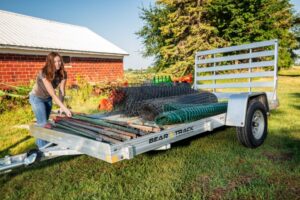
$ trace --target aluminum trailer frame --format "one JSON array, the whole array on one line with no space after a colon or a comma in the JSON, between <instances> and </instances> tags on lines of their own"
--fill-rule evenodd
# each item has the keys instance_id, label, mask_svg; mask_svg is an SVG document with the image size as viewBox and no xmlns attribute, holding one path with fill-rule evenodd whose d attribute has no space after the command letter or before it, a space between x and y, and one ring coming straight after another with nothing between
<instances>
[{"instance_id":1,"label":"aluminum trailer frame","mask_svg":"<svg viewBox=\"0 0 300 200\"><path fill-rule=\"evenodd\" d=\"M51 143L38 150L14 156L7 156L0 160L0 172L8 172L14 168L29 165L37 161L45 160L65 155L75 155L84 154L112 163L127 159L131 159L137 155L154 150L165 150L170 148L172 143L224 126L233 126L237 127L239 140L246 146L251 147L259 146L265 138L267 128L266 115L270 109L275 109L278 105L278 101L276 92L277 86L277 80L278 40L267 41L254 43L217 49L197 52L195 58L195 81L193 87L196 89L212 89L214 94L220 99L228 99L228 108L226 113L221 114L188 123L178 124L166 127L163 131L143 136L123 142L119 144L109 144L75 135L68 134L63 132L44 128L34 125L30 125L30 131L34 137L45 140ZM217 84L215 80L226 79L230 80L235 78L247 78L249 82L239 83L231 83ZM248 88L248 92L217 92L217 88ZM239 134L246 134L249 126L253 134L250 139L256 138L260 143L249 143L249 138L239 137ZM237 69L248 69L247 73L217 74L218 71L231 70ZM254 87L269 87L273 90L270 92L251 92ZM273 81L255 82L251 80L256 77L271 77ZM242 60L249 59L249 63L235 64L222 64L222 62ZM252 59L271 56L272 60L252 62ZM262 68L267 66L269 71L252 72L253 68ZM226 56L222 55L222 53L238 52L241 54ZM252 52L258 48L273 48L271 50ZM211 79L213 84L202 84L198 81L206 81ZM116 118L121 117L118 115L104 115L104 117ZM255 130L262 126L263 129L255 135ZM208 72L214 75L200 75ZM201 66L210 63L209 67ZM256 117L256 113L263 118ZM248 118L249 112L253 114ZM56 143L56 147L51 145Z\"/></svg>"}]
</instances>

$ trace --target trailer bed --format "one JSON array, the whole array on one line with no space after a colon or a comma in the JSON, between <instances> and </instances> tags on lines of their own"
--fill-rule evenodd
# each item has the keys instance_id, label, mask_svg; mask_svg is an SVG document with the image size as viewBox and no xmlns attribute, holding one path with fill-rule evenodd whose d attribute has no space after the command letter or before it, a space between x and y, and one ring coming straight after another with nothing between
<instances>
[{"instance_id":1,"label":"trailer bed","mask_svg":"<svg viewBox=\"0 0 300 200\"><path fill-rule=\"evenodd\" d=\"M126 159L130 159L137 155L145 152L162 148L169 148L170 144L183 139L212 130L225 125L226 113L214 116L188 123L164 126L164 130L156 133L152 133L125 141L118 144L110 144L75 135L69 134L65 132L43 128L36 125L30 125L30 133L37 138L45 140L67 149L74 150L87 155L112 163ZM126 121L130 120L135 121L141 121L138 117L130 118L122 116L119 114L107 115L100 119L108 119L122 121Z\"/></svg>"}]
</instances>

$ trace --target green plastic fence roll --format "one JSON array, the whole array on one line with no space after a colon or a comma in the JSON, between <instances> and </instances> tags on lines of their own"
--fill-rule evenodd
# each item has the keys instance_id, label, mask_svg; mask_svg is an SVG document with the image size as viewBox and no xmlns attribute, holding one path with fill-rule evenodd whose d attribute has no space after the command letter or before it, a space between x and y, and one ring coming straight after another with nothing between
<instances>
[{"instance_id":1,"label":"green plastic fence roll","mask_svg":"<svg viewBox=\"0 0 300 200\"><path fill-rule=\"evenodd\" d=\"M183 104L185 105L175 104L168 104L164 106L164 111L168 111L162 113L155 118L156 125L157 124L162 125L166 125L180 123L197 120L219 114L224 113L227 111L227 102L223 103L218 103L206 104L196 105L198 104L189 105Z\"/></svg>"}]
</instances>

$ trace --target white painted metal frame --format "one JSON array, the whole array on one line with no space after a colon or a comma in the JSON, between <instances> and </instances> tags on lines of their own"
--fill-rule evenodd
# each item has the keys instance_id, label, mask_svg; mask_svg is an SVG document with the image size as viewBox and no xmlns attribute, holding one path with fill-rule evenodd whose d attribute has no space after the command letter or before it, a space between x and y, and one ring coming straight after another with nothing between
<instances>
[{"instance_id":1,"label":"white painted metal frame","mask_svg":"<svg viewBox=\"0 0 300 200\"><path fill-rule=\"evenodd\" d=\"M215 89L228 88L248 88L248 91L251 92L253 88L265 87L272 88L272 92L267 94L270 99L268 101L277 101L277 95L276 93L278 76L277 78L278 47L278 39L242 45L234 46L203 51L197 52L195 58L195 68L194 89L212 89L215 94L219 97L224 95L217 93ZM224 65L218 66L217 63L225 61L236 61L244 59L242 60L249 59L249 63L236 64ZM241 78L247 78L249 82L228 82L220 84L216 84L216 80L227 79L227 80L234 79L238 79ZM234 70L237 69L247 69L244 73L218 74L218 72L226 70ZM273 81L254 82L251 78L263 78L265 77L273 77ZM273 56L273 59L269 61L263 61L253 62L252 59L255 58L266 57L269 56ZM224 53L232 53L238 51L245 51L249 51L249 53L242 53L234 55L226 56L222 55ZM253 72L252 68L258 68L265 69L272 66L273 70ZM208 80L212 80L212 84L200 84L199 81L206 81ZM214 75L199 76L200 73L204 73L206 72L210 72ZM266 50L261 51L257 52L252 51L257 48L261 48ZM211 67L200 67L204 64L211 64ZM265 48L274 46L272 50L268 50ZM222 56L217 56L221 54Z\"/></svg>"}]
</instances>

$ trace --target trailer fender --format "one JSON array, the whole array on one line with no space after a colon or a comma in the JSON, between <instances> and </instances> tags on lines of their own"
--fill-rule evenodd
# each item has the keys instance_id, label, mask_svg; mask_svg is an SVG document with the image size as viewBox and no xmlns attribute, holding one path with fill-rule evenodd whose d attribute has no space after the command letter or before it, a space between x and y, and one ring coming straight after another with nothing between
<instances>
[{"instance_id":1,"label":"trailer fender","mask_svg":"<svg viewBox=\"0 0 300 200\"><path fill-rule=\"evenodd\" d=\"M225 125L229 126L244 127L245 123L246 114L249 101L253 99L257 99L262 102L265 106L266 107L266 111L269 112L269 109L267 97L266 93L262 92L260 93L244 93L234 94L230 95L229 99L228 100L228 105Z\"/></svg>"}]
</instances>

